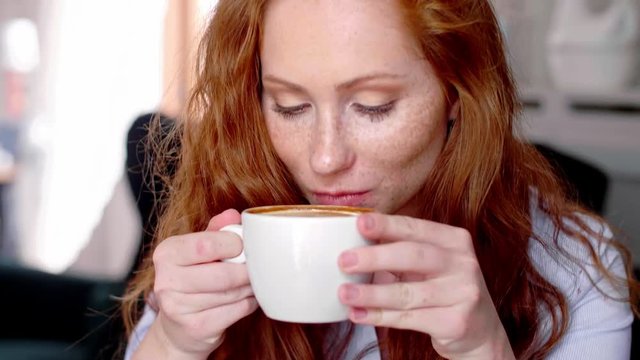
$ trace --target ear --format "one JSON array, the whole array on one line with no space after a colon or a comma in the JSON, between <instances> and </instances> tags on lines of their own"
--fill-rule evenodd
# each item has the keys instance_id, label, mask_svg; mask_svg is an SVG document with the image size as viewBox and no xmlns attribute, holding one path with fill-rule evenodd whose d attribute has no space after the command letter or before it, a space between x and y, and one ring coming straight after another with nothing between
<instances>
[{"instance_id":1,"label":"ear","mask_svg":"<svg viewBox=\"0 0 640 360\"><path fill-rule=\"evenodd\" d=\"M455 99L457 100L451 105L450 110L448 117L448 119L449 121L458 119L460 115L460 103L459 99Z\"/></svg>"}]
</instances>

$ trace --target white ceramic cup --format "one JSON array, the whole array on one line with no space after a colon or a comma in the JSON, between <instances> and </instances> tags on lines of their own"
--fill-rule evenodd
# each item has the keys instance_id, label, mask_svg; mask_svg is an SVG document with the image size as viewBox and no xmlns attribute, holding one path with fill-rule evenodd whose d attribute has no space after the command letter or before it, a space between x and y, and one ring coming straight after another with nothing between
<instances>
[{"instance_id":1,"label":"white ceramic cup","mask_svg":"<svg viewBox=\"0 0 640 360\"><path fill-rule=\"evenodd\" d=\"M250 280L255 296L261 308L268 317L275 320L300 323L325 323L342 321L348 319L348 308L339 301L338 288L343 283L367 283L371 276L367 274L347 275L339 269L338 258L341 253L349 249L366 246L370 243L361 236L357 229L356 220L358 215L372 210L359 208L332 206L296 205L294 206L270 206L247 209L242 214L242 225L229 225L220 230L237 233L243 240L244 252L238 257L226 260L232 262L246 262Z\"/></svg>"}]
</instances>

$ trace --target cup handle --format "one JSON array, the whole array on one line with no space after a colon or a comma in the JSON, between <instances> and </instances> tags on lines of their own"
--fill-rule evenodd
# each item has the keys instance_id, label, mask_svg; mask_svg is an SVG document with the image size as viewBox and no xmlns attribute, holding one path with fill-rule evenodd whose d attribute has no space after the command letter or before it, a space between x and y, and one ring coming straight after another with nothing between
<instances>
[{"instance_id":1,"label":"cup handle","mask_svg":"<svg viewBox=\"0 0 640 360\"><path fill-rule=\"evenodd\" d=\"M219 231L223 231L235 233L237 235L242 239L243 239L243 235L242 226L238 224L233 224L222 227ZM246 263L246 259L245 254L243 249L241 253L237 256L232 258L224 259L223 262L242 264Z\"/></svg>"}]
</instances>

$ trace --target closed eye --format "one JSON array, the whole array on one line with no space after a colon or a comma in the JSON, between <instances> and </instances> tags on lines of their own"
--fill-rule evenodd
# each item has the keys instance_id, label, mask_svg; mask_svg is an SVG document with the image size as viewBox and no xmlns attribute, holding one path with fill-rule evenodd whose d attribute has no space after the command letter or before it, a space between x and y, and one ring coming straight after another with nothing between
<instances>
[{"instance_id":1,"label":"closed eye","mask_svg":"<svg viewBox=\"0 0 640 360\"><path fill-rule=\"evenodd\" d=\"M385 116L389 115L393 109L396 101L394 100L390 102L382 105L376 106L369 106L361 104L356 103L352 104L356 112L369 117L372 122L378 122L383 120Z\"/></svg>"},{"instance_id":2,"label":"closed eye","mask_svg":"<svg viewBox=\"0 0 640 360\"><path fill-rule=\"evenodd\" d=\"M282 106L276 103L272 108L272 110L280 115L286 119L290 119L303 114L311 105L307 103L288 107Z\"/></svg>"}]
</instances>

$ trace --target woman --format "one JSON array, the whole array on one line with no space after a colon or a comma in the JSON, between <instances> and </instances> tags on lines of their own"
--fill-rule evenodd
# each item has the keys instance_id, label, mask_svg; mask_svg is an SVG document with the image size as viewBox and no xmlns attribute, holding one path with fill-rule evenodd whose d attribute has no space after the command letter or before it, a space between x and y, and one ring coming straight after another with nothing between
<instances>
[{"instance_id":1,"label":"woman","mask_svg":"<svg viewBox=\"0 0 640 360\"><path fill-rule=\"evenodd\" d=\"M377 1L251 1L221 0L202 40L198 77L186 122L182 122L180 164L171 184L170 197L156 236L158 243L153 255L131 286L123 308L132 335L127 354L133 358L209 359L415 358L486 359L541 358L628 359L630 326L633 317L629 303L637 294L637 284L630 278L628 253L612 237L602 220L566 199L548 166L534 150L514 136L519 108L515 90L504 55L499 30L488 1L471 0ZM253 297L245 266L221 262L240 253L242 246L237 236L217 230L240 220L238 212L250 206L299 203L344 204L376 208L378 213L359 217L359 231L377 244L343 253L337 260L344 272L373 273L372 285L344 285L337 295L351 308L350 323L321 325L282 324L265 318ZM141 298L147 302L142 319L136 310Z\"/></svg>"}]
</instances>

